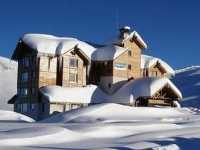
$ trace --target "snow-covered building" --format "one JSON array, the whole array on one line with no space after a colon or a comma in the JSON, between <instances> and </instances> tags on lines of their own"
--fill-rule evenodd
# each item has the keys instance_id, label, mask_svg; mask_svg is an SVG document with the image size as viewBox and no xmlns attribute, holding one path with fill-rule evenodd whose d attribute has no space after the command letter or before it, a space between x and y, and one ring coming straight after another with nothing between
<instances>
[{"instance_id":1,"label":"snow-covered building","mask_svg":"<svg viewBox=\"0 0 200 150\"><path fill-rule=\"evenodd\" d=\"M120 33L118 39L111 43L106 45L97 46L71 37L58 37L50 35L40 34L25 34L19 41L11 59L18 60L19 64L18 71L18 93L8 102L14 104L14 110L38 119L43 118L56 111L60 112L97 103L118 103L135 106L148 106L159 105L176 106L174 102L182 98L181 93L167 77L174 75L174 71L167 63L160 59L151 56L143 55L143 49L147 48L147 45L142 38L136 31L132 31L129 27L120 28Z\"/></svg>"}]
</instances>

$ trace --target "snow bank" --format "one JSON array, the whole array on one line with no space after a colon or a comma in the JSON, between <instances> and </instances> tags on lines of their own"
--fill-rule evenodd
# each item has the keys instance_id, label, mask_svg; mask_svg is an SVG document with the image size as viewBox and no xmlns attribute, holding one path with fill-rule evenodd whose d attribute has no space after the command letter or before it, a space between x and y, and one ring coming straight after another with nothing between
<instances>
[{"instance_id":1,"label":"snow bank","mask_svg":"<svg viewBox=\"0 0 200 150\"><path fill-rule=\"evenodd\" d=\"M3 57L0 57L0 109L7 110L12 110L13 108L13 106L8 104L8 100L12 98L17 92L17 66L18 68L17 62L11 60Z\"/></svg>"},{"instance_id":2,"label":"snow bank","mask_svg":"<svg viewBox=\"0 0 200 150\"><path fill-rule=\"evenodd\" d=\"M174 75L175 73L175 71L164 61L159 58L154 57L146 55L141 55L141 69L146 69L151 67L157 63L159 63L165 70L168 74Z\"/></svg>"},{"instance_id":3,"label":"snow bank","mask_svg":"<svg viewBox=\"0 0 200 150\"><path fill-rule=\"evenodd\" d=\"M162 120L162 118L173 118L186 116L191 114L187 111L182 111L178 109L172 108L160 108L140 107L134 107L126 106L118 104L109 103L107 104L102 104L94 105L84 108L73 110L69 112L66 112L55 115L42 121L42 122L51 123L61 123L74 122L78 123L82 122L87 123L94 122L92 123L99 122L125 122L129 121L130 122L139 121L144 120L142 121L158 120Z\"/></svg>"},{"instance_id":4,"label":"snow bank","mask_svg":"<svg viewBox=\"0 0 200 150\"><path fill-rule=\"evenodd\" d=\"M21 114L14 112L10 111L0 110L0 121L10 121L25 122L33 122L35 121L31 118Z\"/></svg>"},{"instance_id":5,"label":"snow bank","mask_svg":"<svg viewBox=\"0 0 200 150\"><path fill-rule=\"evenodd\" d=\"M75 38L67 37L57 37L52 35L40 34L26 34L22 37L22 41L32 48L32 49L36 50L41 53L46 53L54 55L59 55L67 52L74 49L76 47L80 49L84 54L90 58L92 53L95 49L94 47L90 45L85 42L79 40Z\"/></svg>"},{"instance_id":6,"label":"snow bank","mask_svg":"<svg viewBox=\"0 0 200 150\"><path fill-rule=\"evenodd\" d=\"M0 145L3 146L21 146L36 145L41 144L39 145L52 144L66 143L69 142L78 141L80 140L82 136L79 134L64 128L60 127L28 127L30 128L26 128L11 130L7 133L6 132L0 133L0 137L4 134L6 133L7 134L5 138L5 135L3 140L2 138L0 141Z\"/></svg>"}]
</instances>

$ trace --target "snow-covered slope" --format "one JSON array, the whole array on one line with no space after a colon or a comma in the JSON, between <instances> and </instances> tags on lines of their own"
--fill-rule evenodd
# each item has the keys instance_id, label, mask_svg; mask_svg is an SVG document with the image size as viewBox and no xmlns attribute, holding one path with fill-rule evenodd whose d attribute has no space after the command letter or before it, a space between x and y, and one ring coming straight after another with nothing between
<instances>
[{"instance_id":1,"label":"snow-covered slope","mask_svg":"<svg viewBox=\"0 0 200 150\"><path fill-rule=\"evenodd\" d=\"M0 110L0 121L9 121L24 122L33 122L35 121L31 118L22 114L17 113L12 111Z\"/></svg>"},{"instance_id":2,"label":"snow-covered slope","mask_svg":"<svg viewBox=\"0 0 200 150\"><path fill-rule=\"evenodd\" d=\"M200 107L200 66L190 66L192 67L183 68L185 69L176 70L176 74L174 78L173 77L173 81L178 88L179 88L183 95L182 105L184 106L191 107Z\"/></svg>"},{"instance_id":3,"label":"snow-covered slope","mask_svg":"<svg viewBox=\"0 0 200 150\"><path fill-rule=\"evenodd\" d=\"M10 98L16 94L17 90L17 63L6 58L0 56L0 109L8 110L12 110L14 106L7 104L7 102Z\"/></svg>"}]
</instances>

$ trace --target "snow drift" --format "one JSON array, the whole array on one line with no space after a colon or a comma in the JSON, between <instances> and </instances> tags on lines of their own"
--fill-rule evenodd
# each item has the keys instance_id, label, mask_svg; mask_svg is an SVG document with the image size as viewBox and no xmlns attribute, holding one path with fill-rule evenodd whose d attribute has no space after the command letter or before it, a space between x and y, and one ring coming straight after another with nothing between
<instances>
[{"instance_id":1,"label":"snow drift","mask_svg":"<svg viewBox=\"0 0 200 150\"><path fill-rule=\"evenodd\" d=\"M11 60L3 57L0 57L0 109L7 110L12 110L14 106L7 104L8 100L14 96L17 92L17 62Z\"/></svg>"},{"instance_id":2,"label":"snow drift","mask_svg":"<svg viewBox=\"0 0 200 150\"><path fill-rule=\"evenodd\" d=\"M182 109L168 108L159 108L139 107L133 107L121 105L120 104L108 103L109 104L105 104L91 105L91 106L62 113L55 115L42 121L42 122L51 123L56 123L79 122L83 122L87 123L92 122L128 122L141 121L158 120L162 120L162 118L171 118L171 119L186 116L191 114L188 110L183 111Z\"/></svg>"},{"instance_id":3,"label":"snow drift","mask_svg":"<svg viewBox=\"0 0 200 150\"><path fill-rule=\"evenodd\" d=\"M17 113L12 111L0 110L0 121L8 121L23 122L34 122L34 120L33 119L22 114Z\"/></svg>"}]
</instances>

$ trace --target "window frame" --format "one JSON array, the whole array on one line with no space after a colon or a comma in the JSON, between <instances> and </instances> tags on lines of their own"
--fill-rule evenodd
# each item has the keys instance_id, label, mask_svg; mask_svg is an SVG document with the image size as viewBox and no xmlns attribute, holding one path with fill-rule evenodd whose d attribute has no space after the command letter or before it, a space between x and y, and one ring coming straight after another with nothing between
<instances>
[{"instance_id":1,"label":"window frame","mask_svg":"<svg viewBox=\"0 0 200 150\"><path fill-rule=\"evenodd\" d=\"M132 65L130 64L128 64L128 70L132 70Z\"/></svg>"},{"instance_id":2,"label":"window frame","mask_svg":"<svg viewBox=\"0 0 200 150\"><path fill-rule=\"evenodd\" d=\"M78 59L74 57L69 58L69 68L78 68ZM72 64L74 64L72 65ZM72 63L73 62L73 63Z\"/></svg>"}]
</instances>

